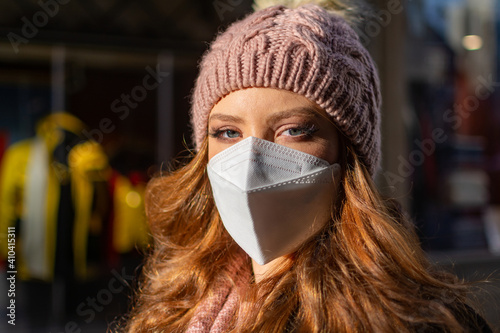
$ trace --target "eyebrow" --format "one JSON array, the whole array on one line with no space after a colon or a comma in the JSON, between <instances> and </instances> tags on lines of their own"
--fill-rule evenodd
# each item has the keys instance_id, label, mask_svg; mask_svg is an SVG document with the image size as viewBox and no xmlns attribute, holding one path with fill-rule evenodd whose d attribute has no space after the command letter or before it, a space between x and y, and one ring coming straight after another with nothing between
<instances>
[{"instance_id":1,"label":"eyebrow","mask_svg":"<svg viewBox=\"0 0 500 333\"><path fill-rule=\"evenodd\" d=\"M298 107L296 108L280 111L276 113L269 117L268 122L271 123L275 123L280 121L281 120L289 118L295 116L305 116L311 118L318 118L322 116L313 108L311 107Z\"/></svg>"},{"instance_id":2,"label":"eyebrow","mask_svg":"<svg viewBox=\"0 0 500 333\"><path fill-rule=\"evenodd\" d=\"M298 107L277 112L270 116L267 123L275 123L281 120L289 118L295 116L303 116L316 118L320 118L321 116L314 108L310 107ZM227 114L218 113L210 115L209 121L217 120L231 122L241 124L245 122L242 117Z\"/></svg>"},{"instance_id":3,"label":"eyebrow","mask_svg":"<svg viewBox=\"0 0 500 333\"><path fill-rule=\"evenodd\" d=\"M209 122L213 120L228 121L226 122L240 123L238 124L244 123L244 122L243 118L236 116L225 114L220 114L216 113L218 114L212 114L209 118Z\"/></svg>"}]
</instances>

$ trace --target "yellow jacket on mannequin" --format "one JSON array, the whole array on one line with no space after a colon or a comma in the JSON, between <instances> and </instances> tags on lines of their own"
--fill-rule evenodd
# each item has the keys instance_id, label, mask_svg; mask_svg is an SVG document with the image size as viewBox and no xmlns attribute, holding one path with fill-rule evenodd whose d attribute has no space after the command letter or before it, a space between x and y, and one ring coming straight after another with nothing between
<instances>
[{"instance_id":1,"label":"yellow jacket on mannequin","mask_svg":"<svg viewBox=\"0 0 500 333\"><path fill-rule=\"evenodd\" d=\"M113 176L113 210L114 214L113 225L113 247L116 252L121 254L131 252L137 247L141 248L146 246L149 241L149 233L147 228L146 219L144 208L144 202L145 182L139 182L135 184L125 176L115 172Z\"/></svg>"},{"instance_id":2,"label":"yellow jacket on mannequin","mask_svg":"<svg viewBox=\"0 0 500 333\"><path fill-rule=\"evenodd\" d=\"M73 266L75 276L80 279L85 279L87 275L87 240L90 232L101 230L102 218L92 214L95 181L107 181L110 171L107 157L98 143L81 139L76 145L63 147L67 150L67 165L58 162L53 156L55 148L62 143L66 132L80 137L84 126L82 122L68 113L54 113L42 119L36 127L36 137L19 142L9 147L4 156L0 170L0 230L6 230L10 226L17 226L17 263L19 275L23 279L32 278L47 281L53 280L56 251L58 208L60 196L60 186L71 181L71 191L74 213L72 234ZM6 256L6 246L1 245L2 257ZM3 245L5 241L3 232L0 239Z\"/></svg>"}]
</instances>

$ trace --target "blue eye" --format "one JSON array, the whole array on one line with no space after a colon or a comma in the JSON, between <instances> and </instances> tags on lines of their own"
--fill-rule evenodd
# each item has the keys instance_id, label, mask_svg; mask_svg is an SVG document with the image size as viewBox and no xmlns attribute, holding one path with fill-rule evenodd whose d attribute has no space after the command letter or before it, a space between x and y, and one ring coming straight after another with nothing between
<instances>
[{"instance_id":1,"label":"blue eye","mask_svg":"<svg viewBox=\"0 0 500 333\"><path fill-rule=\"evenodd\" d=\"M219 139L232 139L237 138L241 136L239 132L235 130L227 129L214 129L216 130L212 130L209 134L211 137Z\"/></svg>"},{"instance_id":2,"label":"blue eye","mask_svg":"<svg viewBox=\"0 0 500 333\"><path fill-rule=\"evenodd\" d=\"M237 131L231 130L224 130L220 132L223 137L231 138L235 138L239 137L239 133Z\"/></svg>"},{"instance_id":3,"label":"blue eye","mask_svg":"<svg viewBox=\"0 0 500 333\"><path fill-rule=\"evenodd\" d=\"M285 136L290 136L294 137L299 136L305 136L309 137L310 136L314 133L320 129L315 126L316 125L308 125L310 126L297 127L288 129L282 132Z\"/></svg>"},{"instance_id":4,"label":"blue eye","mask_svg":"<svg viewBox=\"0 0 500 333\"><path fill-rule=\"evenodd\" d=\"M307 133L304 129L298 128L293 128L285 131L283 132L287 132L289 136L297 136L307 134Z\"/></svg>"}]
</instances>

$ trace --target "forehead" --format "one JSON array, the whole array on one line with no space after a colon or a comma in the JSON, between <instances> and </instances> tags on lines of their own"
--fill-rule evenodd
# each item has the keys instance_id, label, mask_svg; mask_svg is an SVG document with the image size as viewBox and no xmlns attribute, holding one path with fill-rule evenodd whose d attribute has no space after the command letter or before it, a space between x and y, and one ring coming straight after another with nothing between
<instances>
[{"instance_id":1,"label":"forehead","mask_svg":"<svg viewBox=\"0 0 500 333\"><path fill-rule=\"evenodd\" d=\"M326 112L314 103L303 96L289 91L271 88L250 88L234 91L227 95L218 102L213 108L210 114L210 119L215 119L220 118L219 115L232 115L245 116L266 117L277 112L281 112L287 110L294 110L296 115L301 115L306 116L308 113L312 115L322 115L326 117Z\"/></svg>"}]
</instances>

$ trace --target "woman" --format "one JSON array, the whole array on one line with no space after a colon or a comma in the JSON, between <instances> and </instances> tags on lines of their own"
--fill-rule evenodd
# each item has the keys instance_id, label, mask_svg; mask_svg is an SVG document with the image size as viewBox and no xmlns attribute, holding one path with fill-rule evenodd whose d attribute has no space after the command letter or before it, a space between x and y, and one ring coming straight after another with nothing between
<instances>
[{"instance_id":1,"label":"woman","mask_svg":"<svg viewBox=\"0 0 500 333\"><path fill-rule=\"evenodd\" d=\"M168 175L154 179L148 186L147 213L155 240L154 249L145 266L136 302L125 329L131 332L366 332L488 331L488 325L465 304L465 286L452 276L437 270L426 260L411 225L391 201L381 198L372 181L380 160L380 102L379 82L374 64L340 9L329 12L317 5L306 5L291 9L280 5L260 10L231 26L215 40L201 62L199 75L193 95L192 120L197 153L189 164Z\"/></svg>"}]
</instances>

